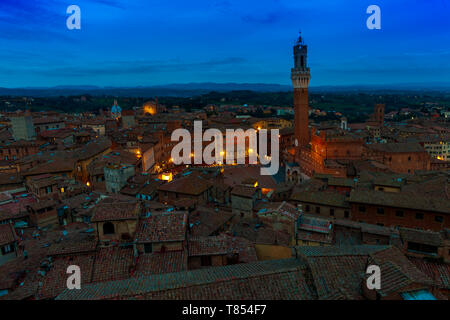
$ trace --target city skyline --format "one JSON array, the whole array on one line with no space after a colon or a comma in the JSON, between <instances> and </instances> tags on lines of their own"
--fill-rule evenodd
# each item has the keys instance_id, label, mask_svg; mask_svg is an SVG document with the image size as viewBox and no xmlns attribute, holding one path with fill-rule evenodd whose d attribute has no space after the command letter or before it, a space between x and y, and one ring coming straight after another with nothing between
<instances>
[{"instance_id":1,"label":"city skyline","mask_svg":"<svg viewBox=\"0 0 450 320\"><path fill-rule=\"evenodd\" d=\"M292 45L300 28L309 48L309 63L314 72L311 78L311 87L330 85L372 85L418 83L450 83L448 61L450 57L449 32L450 22L445 17L450 6L442 0L428 1L398 1L394 3L379 0L377 4L381 9L381 30L368 30L366 25L368 1L353 1L345 6L328 1L292 3L288 1L248 1L244 4L233 1L202 1L186 4L177 0L166 3L157 1L128 3L124 1L76 1L81 9L81 30L67 30L66 25L66 9L71 4L61 0L7 1L0 3L0 45L4 48L0 60L0 87L49 87L61 85L132 86L149 86L176 83L272 83L290 85L289 73L292 56Z\"/></svg>"}]
</instances>

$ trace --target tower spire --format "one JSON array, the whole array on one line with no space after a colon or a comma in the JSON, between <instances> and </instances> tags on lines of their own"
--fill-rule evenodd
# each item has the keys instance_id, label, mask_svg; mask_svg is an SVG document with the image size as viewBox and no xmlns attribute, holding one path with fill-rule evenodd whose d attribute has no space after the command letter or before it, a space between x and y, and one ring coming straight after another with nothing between
<instances>
[{"instance_id":1,"label":"tower spire","mask_svg":"<svg viewBox=\"0 0 450 320\"><path fill-rule=\"evenodd\" d=\"M297 40L297 44L300 45L304 45L303 39L301 35L301 29L299 32L299 36Z\"/></svg>"},{"instance_id":2,"label":"tower spire","mask_svg":"<svg viewBox=\"0 0 450 320\"><path fill-rule=\"evenodd\" d=\"M299 37L293 49L294 57L294 68L291 69L291 78L294 89L294 124L295 144L297 148L298 153L302 147L307 147L309 144L308 111L308 91L310 76L310 70L307 64L307 45L304 44L300 31L299 33Z\"/></svg>"}]
</instances>

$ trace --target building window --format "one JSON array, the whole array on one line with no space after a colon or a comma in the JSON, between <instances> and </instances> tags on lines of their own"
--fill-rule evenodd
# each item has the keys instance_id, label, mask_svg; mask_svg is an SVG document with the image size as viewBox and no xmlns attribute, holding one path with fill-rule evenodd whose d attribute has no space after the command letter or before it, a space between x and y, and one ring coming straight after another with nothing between
<instances>
[{"instance_id":1,"label":"building window","mask_svg":"<svg viewBox=\"0 0 450 320\"><path fill-rule=\"evenodd\" d=\"M8 245L6 245L2 247L1 251L3 255L13 252L14 252L14 246Z\"/></svg>"},{"instance_id":2,"label":"building window","mask_svg":"<svg viewBox=\"0 0 450 320\"><path fill-rule=\"evenodd\" d=\"M152 245L151 243L147 243L145 244L144 245L144 252L147 253L152 253Z\"/></svg>"},{"instance_id":3,"label":"building window","mask_svg":"<svg viewBox=\"0 0 450 320\"><path fill-rule=\"evenodd\" d=\"M399 210L396 211L396 216L399 217L403 217L404 215L403 211Z\"/></svg>"},{"instance_id":4,"label":"building window","mask_svg":"<svg viewBox=\"0 0 450 320\"><path fill-rule=\"evenodd\" d=\"M384 208L377 208L377 214L384 215Z\"/></svg>"},{"instance_id":5,"label":"building window","mask_svg":"<svg viewBox=\"0 0 450 320\"><path fill-rule=\"evenodd\" d=\"M211 256L202 256L201 259L201 266L211 266L212 264Z\"/></svg>"},{"instance_id":6,"label":"building window","mask_svg":"<svg viewBox=\"0 0 450 320\"><path fill-rule=\"evenodd\" d=\"M310 211L310 206L308 205L305 206L305 211L308 212Z\"/></svg>"},{"instance_id":7,"label":"building window","mask_svg":"<svg viewBox=\"0 0 450 320\"><path fill-rule=\"evenodd\" d=\"M423 220L424 216L424 214L422 213L416 213L416 219L421 220Z\"/></svg>"},{"instance_id":8,"label":"building window","mask_svg":"<svg viewBox=\"0 0 450 320\"><path fill-rule=\"evenodd\" d=\"M349 218L349 211L344 211L344 216L345 218Z\"/></svg>"},{"instance_id":9,"label":"building window","mask_svg":"<svg viewBox=\"0 0 450 320\"><path fill-rule=\"evenodd\" d=\"M334 209L330 208L330 216L334 216Z\"/></svg>"},{"instance_id":10,"label":"building window","mask_svg":"<svg viewBox=\"0 0 450 320\"><path fill-rule=\"evenodd\" d=\"M441 223L443 222L443 216L436 215L435 217L435 221Z\"/></svg>"},{"instance_id":11,"label":"building window","mask_svg":"<svg viewBox=\"0 0 450 320\"><path fill-rule=\"evenodd\" d=\"M103 224L103 233L104 235L113 234L115 233L115 229L113 224L111 222L107 222Z\"/></svg>"},{"instance_id":12,"label":"building window","mask_svg":"<svg viewBox=\"0 0 450 320\"><path fill-rule=\"evenodd\" d=\"M420 243L408 242L407 247L409 251L413 251L418 252L429 254L437 254L437 247Z\"/></svg>"},{"instance_id":13,"label":"building window","mask_svg":"<svg viewBox=\"0 0 450 320\"><path fill-rule=\"evenodd\" d=\"M315 210L317 214L320 214L320 207L316 207L316 210Z\"/></svg>"},{"instance_id":14,"label":"building window","mask_svg":"<svg viewBox=\"0 0 450 320\"><path fill-rule=\"evenodd\" d=\"M366 212L366 207L362 206L359 206L359 212Z\"/></svg>"}]
</instances>

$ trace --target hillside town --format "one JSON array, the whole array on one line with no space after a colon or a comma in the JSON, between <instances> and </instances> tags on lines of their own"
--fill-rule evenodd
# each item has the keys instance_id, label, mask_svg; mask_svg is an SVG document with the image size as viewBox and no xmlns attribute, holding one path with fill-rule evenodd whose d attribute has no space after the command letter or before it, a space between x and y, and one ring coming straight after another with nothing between
<instances>
[{"instance_id":1,"label":"hillside town","mask_svg":"<svg viewBox=\"0 0 450 320\"><path fill-rule=\"evenodd\" d=\"M17 109L0 113L0 299L10 300L141 299L240 300L244 299L359 300L448 300L450 293L450 109L430 103L426 110L404 109L386 114L384 103L374 104L372 115L363 122L348 123L346 114L338 113L335 120L316 121L324 111L310 108L308 96L309 72L306 47L301 37L294 47L294 67L291 72L294 89L294 107L271 106L269 115L251 116L261 106L217 104L191 110L161 103L155 98L126 110L120 107L120 98L109 97L111 108L97 112L64 113L55 111L29 111L30 98L1 97ZM193 133L196 121L202 121L203 131L212 128L225 132L230 129L278 130L280 168L275 175L261 175L262 164L218 163L176 164L171 151L178 142L172 140L172 132L181 128ZM81 273L81 290L67 289L68 266L79 266ZM366 268L371 265L380 266L381 288L368 289ZM257 152L245 145L245 158ZM394 117L399 114L404 116L402 121Z\"/></svg>"}]
</instances>

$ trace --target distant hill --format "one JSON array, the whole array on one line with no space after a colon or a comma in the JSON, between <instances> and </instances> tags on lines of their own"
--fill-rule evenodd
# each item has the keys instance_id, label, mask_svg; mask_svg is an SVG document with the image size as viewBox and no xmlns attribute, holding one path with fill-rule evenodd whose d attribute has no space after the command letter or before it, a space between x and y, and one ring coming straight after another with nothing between
<instances>
[{"instance_id":1,"label":"distant hill","mask_svg":"<svg viewBox=\"0 0 450 320\"><path fill-rule=\"evenodd\" d=\"M292 86L288 85L255 83L257 84L245 83L208 83L167 84L167 85L128 87L103 87L88 85L70 86L70 85L50 87L0 88L0 96L25 96L44 97L67 96L83 95L104 96L152 97L157 96L180 97L189 97L214 92L248 91L261 92L288 92L292 91ZM402 91L439 91L450 92L450 84L442 83L419 83L415 84L373 85L333 86L324 86L310 87L310 92L357 92Z\"/></svg>"}]
</instances>

